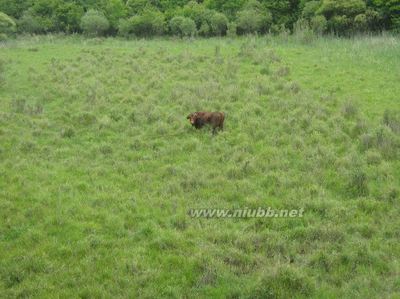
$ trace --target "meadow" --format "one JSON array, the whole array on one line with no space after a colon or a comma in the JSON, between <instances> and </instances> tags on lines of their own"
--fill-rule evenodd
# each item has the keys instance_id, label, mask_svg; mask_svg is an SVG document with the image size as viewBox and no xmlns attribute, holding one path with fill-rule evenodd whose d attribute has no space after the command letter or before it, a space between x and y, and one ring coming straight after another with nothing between
<instances>
[{"instance_id":1,"label":"meadow","mask_svg":"<svg viewBox=\"0 0 400 299\"><path fill-rule=\"evenodd\" d=\"M353 298L394 298L400 295L400 204L400 38L387 35L346 39L323 37L305 42L302 38L278 36L182 40L177 39L132 40L49 36L13 39L0 45L0 293L2 298ZM195 208L246 208L304 209L304 217L286 218L206 219L189 217L188 210ZM213 137L210 129L194 130L186 118L189 113L198 110L225 111L225 130Z\"/></svg>"}]
</instances>

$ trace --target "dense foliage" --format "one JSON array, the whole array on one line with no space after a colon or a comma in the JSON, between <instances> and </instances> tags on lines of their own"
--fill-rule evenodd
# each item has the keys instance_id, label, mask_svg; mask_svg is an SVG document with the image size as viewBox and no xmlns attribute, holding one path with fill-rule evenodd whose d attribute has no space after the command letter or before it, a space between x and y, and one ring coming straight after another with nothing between
<instances>
[{"instance_id":1,"label":"dense foliage","mask_svg":"<svg viewBox=\"0 0 400 299\"><path fill-rule=\"evenodd\" d=\"M104 34L109 28L109 22L102 12L93 9L89 9L86 13L82 18L81 25L81 27L84 33L95 36Z\"/></svg>"},{"instance_id":2,"label":"dense foliage","mask_svg":"<svg viewBox=\"0 0 400 299\"><path fill-rule=\"evenodd\" d=\"M190 31L190 35L212 36L227 35L228 27L235 28L235 32L229 30L230 34L266 33L270 32L277 33L294 29L300 21L307 29L317 33L332 33L340 35L347 35L356 33L387 30L400 31L400 0L246 0L208 0L204 1L172 0L73 0L69 1L57 0L0 0L0 12L10 16L17 25L19 32L34 33L63 32L67 33L84 32L85 14L90 10L96 10L102 17L95 17L104 24L108 23L107 30L96 31L98 35L149 36L164 34L174 34L183 36L182 31L170 27L172 19L184 17L186 29ZM193 21L196 26L193 30Z\"/></svg>"},{"instance_id":3,"label":"dense foliage","mask_svg":"<svg viewBox=\"0 0 400 299\"><path fill-rule=\"evenodd\" d=\"M1 12L0 13L0 40L5 39L6 39L8 35L14 33L16 29L16 25L14 21L8 16L5 14Z\"/></svg>"}]
</instances>

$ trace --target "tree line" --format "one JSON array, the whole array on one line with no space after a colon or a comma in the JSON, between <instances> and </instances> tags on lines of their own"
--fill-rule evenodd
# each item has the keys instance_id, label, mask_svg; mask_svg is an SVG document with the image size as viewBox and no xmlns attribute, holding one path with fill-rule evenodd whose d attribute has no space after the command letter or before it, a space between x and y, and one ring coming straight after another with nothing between
<instances>
[{"instance_id":1,"label":"tree line","mask_svg":"<svg viewBox=\"0 0 400 299\"><path fill-rule=\"evenodd\" d=\"M17 33L40 34L61 32L68 33L82 33L93 36L115 35L145 37L162 35L193 36L198 35L203 37L256 33L260 34L285 32L304 27L319 34L330 33L341 35L349 35L361 32L374 32L388 30L400 32L400 0L203 0L193 1L181 0L0 0L0 40Z\"/></svg>"}]
</instances>

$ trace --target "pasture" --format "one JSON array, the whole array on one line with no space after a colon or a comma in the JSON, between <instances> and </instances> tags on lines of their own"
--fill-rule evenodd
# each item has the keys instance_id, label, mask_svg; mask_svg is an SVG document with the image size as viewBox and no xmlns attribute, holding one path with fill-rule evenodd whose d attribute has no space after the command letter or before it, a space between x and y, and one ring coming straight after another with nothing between
<instances>
[{"instance_id":1,"label":"pasture","mask_svg":"<svg viewBox=\"0 0 400 299\"><path fill-rule=\"evenodd\" d=\"M2 298L158 298L339 298L385 298L399 296L400 161L400 38L387 36L340 39L326 37L305 43L295 37L254 37L186 40L174 39L130 40L48 36L16 39L0 46L0 293ZM207 219L189 217L188 210L195 208L246 208L304 209L304 217L286 218ZM186 118L189 113L201 110L226 112L225 130L213 137L209 128L194 130Z\"/></svg>"}]
</instances>

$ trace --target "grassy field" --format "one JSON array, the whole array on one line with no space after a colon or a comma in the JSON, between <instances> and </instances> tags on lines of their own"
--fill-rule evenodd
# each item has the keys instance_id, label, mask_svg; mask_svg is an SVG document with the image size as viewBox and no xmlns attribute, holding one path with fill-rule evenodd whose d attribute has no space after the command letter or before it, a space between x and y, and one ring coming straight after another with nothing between
<instances>
[{"instance_id":1,"label":"grassy field","mask_svg":"<svg viewBox=\"0 0 400 299\"><path fill-rule=\"evenodd\" d=\"M0 293L2 298L157 298L339 298L395 298L400 296L400 204L400 39L387 36L350 39L321 38L306 44L293 38L251 37L238 39L178 40L135 40L63 38L49 36L12 41L0 47ZM194 208L253 208L270 207L277 209L304 209L304 216L295 218L198 219L189 217L188 210ZM189 113L198 110L220 110L226 113L225 130L213 137L210 129L194 130L185 118Z\"/></svg>"}]
</instances>

